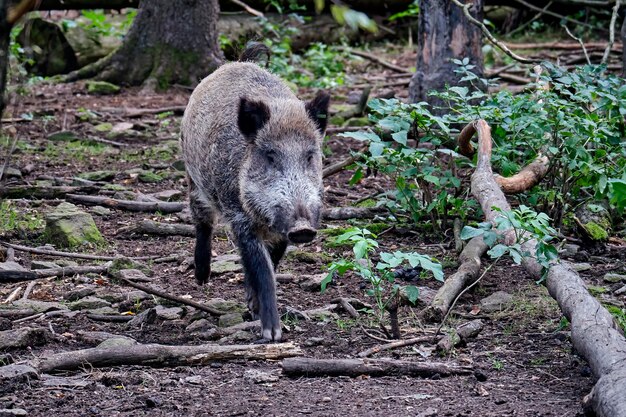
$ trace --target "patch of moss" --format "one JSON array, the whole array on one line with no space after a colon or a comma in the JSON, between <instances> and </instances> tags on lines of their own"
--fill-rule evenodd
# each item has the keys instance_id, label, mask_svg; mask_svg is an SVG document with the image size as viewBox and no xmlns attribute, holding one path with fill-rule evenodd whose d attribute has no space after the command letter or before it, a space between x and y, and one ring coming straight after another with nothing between
<instances>
[{"instance_id":1,"label":"patch of moss","mask_svg":"<svg viewBox=\"0 0 626 417\"><path fill-rule=\"evenodd\" d=\"M625 308L621 308L613 305L607 304L603 305L614 317L617 323L621 326L624 331L626 331L626 310Z\"/></svg>"},{"instance_id":2,"label":"patch of moss","mask_svg":"<svg viewBox=\"0 0 626 417\"><path fill-rule=\"evenodd\" d=\"M595 222L589 222L584 225L586 231L591 239L595 241L606 241L609 237L609 233L607 228Z\"/></svg>"},{"instance_id":3,"label":"patch of moss","mask_svg":"<svg viewBox=\"0 0 626 417\"><path fill-rule=\"evenodd\" d=\"M364 200L355 205L357 207L370 208L375 207L377 202L375 199L371 198Z\"/></svg>"},{"instance_id":4,"label":"patch of moss","mask_svg":"<svg viewBox=\"0 0 626 417\"><path fill-rule=\"evenodd\" d=\"M609 290L605 287L599 286L591 286L591 285L587 287L588 290L591 295L595 296L609 292L607 291Z\"/></svg>"},{"instance_id":5,"label":"patch of moss","mask_svg":"<svg viewBox=\"0 0 626 417\"><path fill-rule=\"evenodd\" d=\"M293 250L286 255L287 259L295 260L301 262L310 264L321 263L327 263L332 262L333 258L327 254L322 252L308 252L300 250Z\"/></svg>"}]
</instances>

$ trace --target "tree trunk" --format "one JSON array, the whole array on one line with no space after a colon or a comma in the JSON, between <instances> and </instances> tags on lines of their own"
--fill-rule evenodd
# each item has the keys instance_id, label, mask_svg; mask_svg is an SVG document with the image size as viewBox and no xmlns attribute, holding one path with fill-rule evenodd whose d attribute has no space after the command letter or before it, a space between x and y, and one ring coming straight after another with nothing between
<instances>
[{"instance_id":1,"label":"tree trunk","mask_svg":"<svg viewBox=\"0 0 626 417\"><path fill-rule=\"evenodd\" d=\"M624 16L624 21L622 24L622 77L626 78L626 13Z\"/></svg>"},{"instance_id":2,"label":"tree trunk","mask_svg":"<svg viewBox=\"0 0 626 417\"><path fill-rule=\"evenodd\" d=\"M621 30L622 52L623 67L622 68L622 77L626 78L626 15L625 13L624 19Z\"/></svg>"},{"instance_id":3,"label":"tree trunk","mask_svg":"<svg viewBox=\"0 0 626 417\"><path fill-rule=\"evenodd\" d=\"M218 34L216 29L219 7L217 0L152 0L140 2L139 11L121 47L112 55L107 58L107 64L100 72L96 78L118 84L133 85L145 84L151 87L165 88L172 84L178 84L194 86L203 78L216 69L221 64L222 56L218 43Z\"/></svg>"},{"instance_id":4,"label":"tree trunk","mask_svg":"<svg viewBox=\"0 0 626 417\"><path fill-rule=\"evenodd\" d=\"M10 36L11 26L7 20L8 0L0 0L0 117L5 109L5 96L6 82L9 58L8 54L9 50Z\"/></svg>"},{"instance_id":5,"label":"tree trunk","mask_svg":"<svg viewBox=\"0 0 626 417\"><path fill-rule=\"evenodd\" d=\"M409 97L411 102L426 101L436 106L442 102L427 96L429 91L441 89L447 85L458 85L460 77L453 72L458 66L450 60L468 58L471 64L476 66L472 71L482 77L483 71L482 38L480 30L470 22L463 14L462 9L448 0L420 0L419 4L420 10L417 33L418 41L418 48L416 72L411 81L409 88ZM483 0L472 0L473 6L470 11L478 20L482 21Z\"/></svg>"}]
</instances>

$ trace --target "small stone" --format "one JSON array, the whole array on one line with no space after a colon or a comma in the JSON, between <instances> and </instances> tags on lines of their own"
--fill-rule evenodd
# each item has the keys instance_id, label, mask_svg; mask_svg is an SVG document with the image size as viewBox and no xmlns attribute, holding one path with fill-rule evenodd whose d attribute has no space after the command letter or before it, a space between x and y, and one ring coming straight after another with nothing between
<instances>
[{"instance_id":1,"label":"small stone","mask_svg":"<svg viewBox=\"0 0 626 417\"><path fill-rule=\"evenodd\" d=\"M219 260L221 261L211 262L211 275L218 275L223 274L229 272L239 272L243 270L243 266L241 264L226 260Z\"/></svg>"},{"instance_id":2,"label":"small stone","mask_svg":"<svg viewBox=\"0 0 626 417\"><path fill-rule=\"evenodd\" d=\"M105 217L111 215L112 211L112 210L109 209L101 206L95 206L91 207L91 212L99 216Z\"/></svg>"},{"instance_id":3,"label":"small stone","mask_svg":"<svg viewBox=\"0 0 626 417\"><path fill-rule=\"evenodd\" d=\"M156 193L150 194L153 197L163 201L170 201L179 200L183 195L182 191L178 190L165 190Z\"/></svg>"},{"instance_id":4,"label":"small stone","mask_svg":"<svg viewBox=\"0 0 626 417\"><path fill-rule=\"evenodd\" d=\"M580 247L579 245L566 243L567 244L564 244L560 253L561 257L572 258L579 252Z\"/></svg>"},{"instance_id":5,"label":"small stone","mask_svg":"<svg viewBox=\"0 0 626 417\"><path fill-rule=\"evenodd\" d=\"M137 302L138 301L143 301L149 299L153 298L152 297L151 295L143 291L139 290L136 290L128 292L125 295L125 299L129 301Z\"/></svg>"},{"instance_id":6,"label":"small stone","mask_svg":"<svg viewBox=\"0 0 626 417\"><path fill-rule=\"evenodd\" d=\"M37 260L33 260L31 263L31 270L48 269L58 268L61 267L57 264L53 262Z\"/></svg>"},{"instance_id":7,"label":"small stone","mask_svg":"<svg viewBox=\"0 0 626 417\"><path fill-rule=\"evenodd\" d=\"M127 122L119 122L121 123L117 123L112 127L111 132L115 133L119 133L127 131L133 129L134 125L133 123Z\"/></svg>"},{"instance_id":8,"label":"small stone","mask_svg":"<svg viewBox=\"0 0 626 417\"><path fill-rule=\"evenodd\" d=\"M98 170L100 171L85 172L78 175L79 178L84 179L91 181L110 181L114 179L117 173L115 171L103 170Z\"/></svg>"},{"instance_id":9,"label":"small stone","mask_svg":"<svg viewBox=\"0 0 626 417\"><path fill-rule=\"evenodd\" d=\"M225 300L221 298L212 298L207 301L206 304L211 307L222 312L227 313L244 313L248 310L247 306L243 303L235 301L229 300Z\"/></svg>"},{"instance_id":10,"label":"small stone","mask_svg":"<svg viewBox=\"0 0 626 417\"><path fill-rule=\"evenodd\" d=\"M120 91L120 87L114 84L107 82L101 81L90 80L86 82L87 91L89 94L104 95L109 95L118 93Z\"/></svg>"},{"instance_id":11,"label":"small stone","mask_svg":"<svg viewBox=\"0 0 626 417\"><path fill-rule=\"evenodd\" d=\"M89 309L89 313L91 314L100 315L117 315L119 312L115 309L111 307L105 306L106 307L102 307L93 309Z\"/></svg>"},{"instance_id":12,"label":"small stone","mask_svg":"<svg viewBox=\"0 0 626 417\"><path fill-rule=\"evenodd\" d=\"M93 296L88 296L71 303L69 305L70 310L91 310L103 307L110 307L111 303L103 299Z\"/></svg>"},{"instance_id":13,"label":"small stone","mask_svg":"<svg viewBox=\"0 0 626 417\"><path fill-rule=\"evenodd\" d=\"M481 306L481 310L485 312L493 312L500 311L506 308L513 300L513 296L503 291L498 291L480 301Z\"/></svg>"},{"instance_id":14,"label":"small stone","mask_svg":"<svg viewBox=\"0 0 626 417\"><path fill-rule=\"evenodd\" d=\"M91 215L79 209L71 203L63 202L56 207L53 211L45 214L46 224L45 235L49 242L59 246L68 247L75 247L80 246L86 243L99 244L105 243L104 239L100 233Z\"/></svg>"},{"instance_id":15,"label":"small stone","mask_svg":"<svg viewBox=\"0 0 626 417\"><path fill-rule=\"evenodd\" d=\"M35 328L26 327L12 330L8 330L0 332L0 351L14 349L26 348L30 346L36 346L45 344L47 340L46 336L47 330L40 328Z\"/></svg>"},{"instance_id":16,"label":"small stone","mask_svg":"<svg viewBox=\"0 0 626 417\"><path fill-rule=\"evenodd\" d=\"M126 338L134 341L134 339L126 336L118 335L106 332L94 331L86 331L78 330L76 333L79 340L80 340L84 343L91 345L96 345L100 344L105 341L110 339L121 338Z\"/></svg>"},{"instance_id":17,"label":"small stone","mask_svg":"<svg viewBox=\"0 0 626 417\"><path fill-rule=\"evenodd\" d=\"M321 401L324 402L331 402L332 400L332 398L327 396L323 397Z\"/></svg>"},{"instance_id":18,"label":"small stone","mask_svg":"<svg viewBox=\"0 0 626 417\"><path fill-rule=\"evenodd\" d=\"M7 261L5 262L1 262L0 265L0 271L26 271L26 268L25 268L16 262L12 261Z\"/></svg>"},{"instance_id":19,"label":"small stone","mask_svg":"<svg viewBox=\"0 0 626 417\"><path fill-rule=\"evenodd\" d=\"M614 292L615 295L619 295L626 294L626 285L623 286Z\"/></svg>"},{"instance_id":20,"label":"small stone","mask_svg":"<svg viewBox=\"0 0 626 417\"><path fill-rule=\"evenodd\" d=\"M19 169L12 167L6 167L5 171L4 172L3 178L22 178L22 173Z\"/></svg>"},{"instance_id":21,"label":"small stone","mask_svg":"<svg viewBox=\"0 0 626 417\"><path fill-rule=\"evenodd\" d=\"M186 383L194 385L203 385L203 383L205 379L202 375L193 375L195 376L191 376L185 377L183 381Z\"/></svg>"},{"instance_id":22,"label":"small stone","mask_svg":"<svg viewBox=\"0 0 626 417\"><path fill-rule=\"evenodd\" d=\"M205 319L200 319L195 321L194 321L186 327L185 331L189 333L193 333L206 331L215 327L209 321Z\"/></svg>"},{"instance_id":23,"label":"small stone","mask_svg":"<svg viewBox=\"0 0 626 417\"><path fill-rule=\"evenodd\" d=\"M112 261L112 263L108 269L108 273L114 276L122 270L126 270L131 269L139 270L148 276L152 276L152 271L144 264L126 257L119 257Z\"/></svg>"},{"instance_id":24,"label":"small stone","mask_svg":"<svg viewBox=\"0 0 626 417\"><path fill-rule=\"evenodd\" d=\"M115 278L122 279L126 279L130 281L139 282L148 282L153 281L148 277L140 270L136 269L122 269L112 274Z\"/></svg>"},{"instance_id":25,"label":"small stone","mask_svg":"<svg viewBox=\"0 0 626 417\"><path fill-rule=\"evenodd\" d=\"M328 274L324 273L323 274L309 275L302 276L303 280L299 284L302 289L309 291L315 292L321 290L321 284L324 279Z\"/></svg>"},{"instance_id":26,"label":"small stone","mask_svg":"<svg viewBox=\"0 0 626 417\"><path fill-rule=\"evenodd\" d=\"M117 337L108 339L100 343L97 348L103 349L120 347L137 345L137 341L136 340L126 337Z\"/></svg>"},{"instance_id":27,"label":"small stone","mask_svg":"<svg viewBox=\"0 0 626 417\"><path fill-rule=\"evenodd\" d=\"M59 131L49 135L47 139L54 142L67 142L76 141L80 140L80 138L75 132L71 131Z\"/></svg>"},{"instance_id":28,"label":"small stone","mask_svg":"<svg viewBox=\"0 0 626 417\"><path fill-rule=\"evenodd\" d=\"M571 264L571 268L575 271L577 272L581 272L586 271L592 269L592 265L588 263L573 263L575 264Z\"/></svg>"},{"instance_id":29,"label":"small stone","mask_svg":"<svg viewBox=\"0 0 626 417\"><path fill-rule=\"evenodd\" d=\"M184 310L180 307L172 307L168 308L161 305L155 306L157 317L164 320L175 320L181 318L184 314Z\"/></svg>"},{"instance_id":30,"label":"small stone","mask_svg":"<svg viewBox=\"0 0 626 417\"><path fill-rule=\"evenodd\" d=\"M229 327L238 324L243 323L244 321L242 316L241 313L229 313L219 317L218 326L221 327Z\"/></svg>"},{"instance_id":31,"label":"small stone","mask_svg":"<svg viewBox=\"0 0 626 417\"><path fill-rule=\"evenodd\" d=\"M155 308L151 308L140 313L127 323L127 328L140 328L144 325L148 325L153 324L156 320L157 316Z\"/></svg>"},{"instance_id":32,"label":"small stone","mask_svg":"<svg viewBox=\"0 0 626 417\"><path fill-rule=\"evenodd\" d=\"M617 283L626 281L626 275L622 274L612 273L608 273L604 275L603 279L605 282L612 283Z\"/></svg>"},{"instance_id":33,"label":"small stone","mask_svg":"<svg viewBox=\"0 0 626 417\"><path fill-rule=\"evenodd\" d=\"M238 344L245 343L249 343L258 340L258 336L250 331L240 330L230 335L222 338L218 342L218 344L223 345Z\"/></svg>"},{"instance_id":34,"label":"small stone","mask_svg":"<svg viewBox=\"0 0 626 417\"><path fill-rule=\"evenodd\" d=\"M243 377L244 379L252 382L258 384L263 383L267 383L276 382L279 380L279 376L272 372L265 371L254 369L249 369L244 372Z\"/></svg>"},{"instance_id":35,"label":"small stone","mask_svg":"<svg viewBox=\"0 0 626 417\"><path fill-rule=\"evenodd\" d=\"M24 416L28 416L28 412L24 409L18 408L12 408L10 409L0 409L0 417L11 417Z\"/></svg>"},{"instance_id":36,"label":"small stone","mask_svg":"<svg viewBox=\"0 0 626 417\"><path fill-rule=\"evenodd\" d=\"M31 309L38 313L45 313L50 311L61 310L68 310L67 306L58 302L31 300L32 299L22 300L21 299L13 302L12 305L14 307L26 309Z\"/></svg>"},{"instance_id":37,"label":"small stone","mask_svg":"<svg viewBox=\"0 0 626 417\"><path fill-rule=\"evenodd\" d=\"M15 382L22 381L26 381L30 379L38 379L39 377L38 371L34 368L28 365L24 364L9 364L11 365L1 366L0 369L0 382L3 383L10 380Z\"/></svg>"},{"instance_id":38,"label":"small stone","mask_svg":"<svg viewBox=\"0 0 626 417\"><path fill-rule=\"evenodd\" d=\"M310 337L304 341L304 346L309 347L317 346L323 344L324 340L324 338L320 337Z\"/></svg>"},{"instance_id":39,"label":"small stone","mask_svg":"<svg viewBox=\"0 0 626 417\"><path fill-rule=\"evenodd\" d=\"M42 385L48 387L80 388L85 388L93 384L93 381L88 380L81 377L60 377L48 375L42 375Z\"/></svg>"}]
</instances>

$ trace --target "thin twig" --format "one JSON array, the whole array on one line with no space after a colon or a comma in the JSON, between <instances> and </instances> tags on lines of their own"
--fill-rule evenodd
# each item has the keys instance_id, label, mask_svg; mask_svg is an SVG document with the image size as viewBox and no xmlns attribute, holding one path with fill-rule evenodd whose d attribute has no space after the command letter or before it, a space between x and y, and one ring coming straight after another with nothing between
<instances>
[{"instance_id":1,"label":"thin twig","mask_svg":"<svg viewBox=\"0 0 626 417\"><path fill-rule=\"evenodd\" d=\"M549 1L547 5L545 7L529 20L523 24L519 26L507 34L508 36L512 36L512 35L521 31L533 22L543 15L546 10L553 4L553 1Z\"/></svg>"},{"instance_id":2,"label":"thin twig","mask_svg":"<svg viewBox=\"0 0 626 417\"><path fill-rule=\"evenodd\" d=\"M239 0L229 0L233 3L240 6L241 7L249 13L255 16L260 17L264 17L263 13L249 6L243 2Z\"/></svg>"},{"instance_id":3,"label":"thin twig","mask_svg":"<svg viewBox=\"0 0 626 417\"><path fill-rule=\"evenodd\" d=\"M407 74L412 74L412 72L405 68L395 65L383 60L377 56L366 52L354 50L350 48L340 47L339 50L347 52L353 55L359 56L370 60L377 63L382 66L400 73Z\"/></svg>"},{"instance_id":4,"label":"thin twig","mask_svg":"<svg viewBox=\"0 0 626 417\"><path fill-rule=\"evenodd\" d=\"M419 337L396 341L382 345L378 345L357 354L357 356L362 358L367 357L379 352L398 348L427 342L432 341L432 336L421 336Z\"/></svg>"},{"instance_id":5,"label":"thin twig","mask_svg":"<svg viewBox=\"0 0 626 417\"><path fill-rule=\"evenodd\" d=\"M454 4L455 4L462 9L464 14L468 19L472 23L480 28L483 33L491 43L501 50L510 57L522 63L534 63L539 61L522 57L518 55L513 52L505 45L499 41L495 38L484 24L472 16L468 9L473 5L471 3L465 4L462 3L458 0L452 0Z\"/></svg>"},{"instance_id":6,"label":"thin twig","mask_svg":"<svg viewBox=\"0 0 626 417\"><path fill-rule=\"evenodd\" d=\"M591 65L591 61L589 55L585 46L581 38L579 38L573 35L565 24L561 25L566 31L566 32L570 37L579 42L583 52L588 64ZM610 44L609 46L609 53L610 51Z\"/></svg>"},{"instance_id":7,"label":"thin twig","mask_svg":"<svg viewBox=\"0 0 626 417\"><path fill-rule=\"evenodd\" d=\"M613 8L613 11L610 23L610 29L609 42L606 48L602 59L600 64L605 64L608 59L613 45L615 40L615 27L617 18L621 4L621 0L616 0L615 4Z\"/></svg>"},{"instance_id":8,"label":"thin twig","mask_svg":"<svg viewBox=\"0 0 626 417\"><path fill-rule=\"evenodd\" d=\"M60 251L34 248L10 243L2 241L0 241L0 246L3 246L24 252L42 255L73 258L80 259L94 260L111 261L124 257L122 256L109 256L85 254ZM152 255L154 256L131 257L127 257L128 259L137 260L147 260L160 258L163 255Z\"/></svg>"},{"instance_id":9,"label":"thin twig","mask_svg":"<svg viewBox=\"0 0 626 417\"><path fill-rule=\"evenodd\" d=\"M534 11L542 11L544 14L552 16L572 23L590 28L595 29L594 26L578 20L574 19L568 17L548 10L544 10L539 7L527 2L523 0L513 0ZM457 0L452 0L456 3Z\"/></svg>"}]
</instances>

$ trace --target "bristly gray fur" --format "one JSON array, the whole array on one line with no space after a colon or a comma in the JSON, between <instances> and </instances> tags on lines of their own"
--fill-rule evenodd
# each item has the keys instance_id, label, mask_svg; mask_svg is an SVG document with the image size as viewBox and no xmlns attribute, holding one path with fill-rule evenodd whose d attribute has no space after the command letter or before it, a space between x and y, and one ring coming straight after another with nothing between
<instances>
[{"instance_id":1,"label":"bristly gray fur","mask_svg":"<svg viewBox=\"0 0 626 417\"><path fill-rule=\"evenodd\" d=\"M280 340L282 335L277 310L274 283L274 268L282 256L295 224L305 223L307 232L318 227L322 201L322 171L321 148L329 97L323 92L306 105L277 77L253 63L236 62L224 65L202 81L191 95L181 126L181 147L189 179L191 207L196 226L196 279L203 284L210 272L210 253L213 222L218 212L230 224L242 255L249 305L253 313L261 318L263 339ZM243 54L250 57L261 49Z\"/></svg>"}]
</instances>

